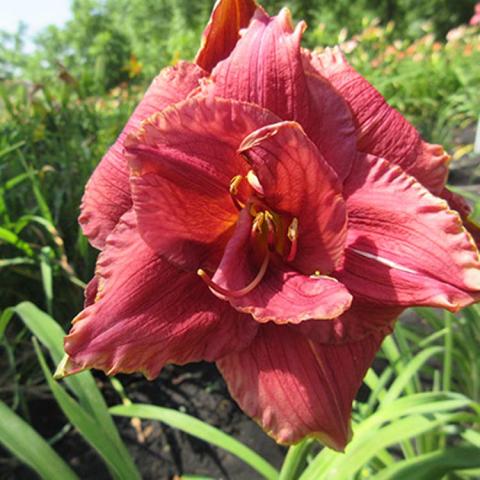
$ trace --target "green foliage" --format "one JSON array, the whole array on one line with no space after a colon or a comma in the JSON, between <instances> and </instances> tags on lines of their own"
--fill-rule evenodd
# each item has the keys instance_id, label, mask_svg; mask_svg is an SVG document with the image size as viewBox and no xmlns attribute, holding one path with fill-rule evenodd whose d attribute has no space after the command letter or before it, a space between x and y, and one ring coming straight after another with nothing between
<instances>
[{"instance_id":1,"label":"green foliage","mask_svg":"<svg viewBox=\"0 0 480 480\"><path fill-rule=\"evenodd\" d=\"M6 405L0 401L0 443L25 463L29 466L45 480L56 478L61 478L67 480L76 480L78 478L68 466L39 434L34 431L30 425L17 415Z\"/></svg>"},{"instance_id":2,"label":"green foliage","mask_svg":"<svg viewBox=\"0 0 480 480\"><path fill-rule=\"evenodd\" d=\"M269 480L275 480L278 476L278 472L268 462L245 445L215 428L189 415L173 410L152 405L136 404L114 406L109 411L114 415L154 420L160 421L223 449L238 457L253 468L265 478Z\"/></svg>"},{"instance_id":3,"label":"green foliage","mask_svg":"<svg viewBox=\"0 0 480 480\"><path fill-rule=\"evenodd\" d=\"M69 318L80 306L83 280L90 277L96 255L80 234L76 219L84 186L95 165L118 133L140 95L135 88L117 89L102 97L84 97L75 84L61 83L59 88L47 86L30 86L11 81L0 86L5 108L0 116L0 274L3 278L2 299L3 307L28 299L47 307L57 289L62 288L62 295L57 297L53 309L58 317Z\"/></svg>"},{"instance_id":4,"label":"green foliage","mask_svg":"<svg viewBox=\"0 0 480 480\"><path fill-rule=\"evenodd\" d=\"M35 341L35 349L43 372L55 399L68 419L85 439L105 461L114 479L123 480L131 480L140 479L140 475L135 467L127 450L120 438L101 394L98 389L92 376L89 372L83 372L72 378L68 378L64 381L76 398L71 395L54 380L39 345ZM15 311L20 317L29 329L48 350L55 363L59 363L63 355L63 342L64 332L54 320L31 303L25 302L15 307Z\"/></svg>"}]
</instances>

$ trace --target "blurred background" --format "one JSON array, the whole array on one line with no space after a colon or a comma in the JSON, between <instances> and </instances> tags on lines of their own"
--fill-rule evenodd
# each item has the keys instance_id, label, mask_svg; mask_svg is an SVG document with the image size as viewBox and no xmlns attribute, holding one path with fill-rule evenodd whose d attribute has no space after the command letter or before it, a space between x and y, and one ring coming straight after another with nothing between
<instances>
[{"instance_id":1,"label":"blurred background","mask_svg":"<svg viewBox=\"0 0 480 480\"><path fill-rule=\"evenodd\" d=\"M88 245L77 224L80 200L86 181L109 145L113 142L152 78L165 66L182 59L192 59L213 4L210 0L81 0L0 1L0 398L7 407L34 427L83 478L110 478L106 467L58 407L47 384L33 347L26 313L22 323L12 308L25 300L33 303L65 330L83 303L83 288L92 275L97 252ZM453 156L451 181L471 199L477 216L478 156L473 152L474 136L480 108L480 27L469 23L474 14L475 0L294 0L266 0L262 3L271 14L288 4L295 20L306 19L305 46L319 49L339 43L352 64L433 143L442 143ZM109 404L118 402L126 392L133 398L186 410L243 439L278 464L284 453L238 412L213 367L203 365L183 368L170 367L157 383L147 384L140 376L122 377L123 387L95 373L95 381ZM137 462L141 462L143 478L165 478L182 473L186 466L199 465L212 475L236 478L255 478L215 450L166 427L132 425L127 421L119 425ZM443 386L480 401L480 363L475 342L480 340L480 321L474 316L467 336L474 340L466 354L465 372ZM0 478L38 478L7 451L0 450ZM415 337L408 334L397 350L412 359L419 350ZM426 372L428 389L444 373L445 364L432 365ZM445 328L442 317L423 317L425 329Z\"/></svg>"}]
</instances>

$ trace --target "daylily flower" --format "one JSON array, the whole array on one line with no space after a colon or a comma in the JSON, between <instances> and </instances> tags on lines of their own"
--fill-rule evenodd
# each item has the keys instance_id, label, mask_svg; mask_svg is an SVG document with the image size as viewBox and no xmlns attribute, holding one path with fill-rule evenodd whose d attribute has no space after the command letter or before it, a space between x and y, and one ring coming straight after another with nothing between
<instances>
[{"instance_id":1,"label":"daylily flower","mask_svg":"<svg viewBox=\"0 0 480 480\"><path fill-rule=\"evenodd\" d=\"M469 205L445 188L448 158L441 146L426 143L417 132L348 62L338 48L318 54L300 48L304 22L294 27L287 9L272 18L251 0L220 0L215 6L195 63L182 62L159 73L121 134L92 175L83 199L80 223L91 244L101 250L95 274L86 291L86 304L65 340L66 359L58 374L65 375L90 367L111 373L140 371L154 379L166 363L181 364L203 360L216 362L239 406L279 442L292 444L307 436L315 436L334 449L342 450L351 437L350 420L352 401L382 341L404 308L414 305L442 307L454 312L478 299L480 287L479 251L454 207L467 219Z\"/></svg>"},{"instance_id":2,"label":"daylily flower","mask_svg":"<svg viewBox=\"0 0 480 480\"><path fill-rule=\"evenodd\" d=\"M479 25L480 23L480 2L475 5L475 9L474 14L471 19L470 18L469 24L473 26L475 25Z\"/></svg>"}]
</instances>

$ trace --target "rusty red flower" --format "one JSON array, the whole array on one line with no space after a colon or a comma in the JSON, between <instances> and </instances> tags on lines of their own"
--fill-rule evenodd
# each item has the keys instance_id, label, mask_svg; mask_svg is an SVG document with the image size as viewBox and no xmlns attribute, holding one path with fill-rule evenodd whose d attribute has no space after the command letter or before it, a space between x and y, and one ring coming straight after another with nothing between
<instances>
[{"instance_id":1,"label":"rusty red flower","mask_svg":"<svg viewBox=\"0 0 480 480\"><path fill-rule=\"evenodd\" d=\"M332 448L342 450L350 439L351 403L382 341L404 308L414 305L442 307L454 311L479 299L480 267L478 248L462 223L476 235L476 226L468 219L469 205L445 188L449 158L441 146L425 143L417 131L350 65L337 47L319 54L300 48L304 22L294 27L287 9L272 18L251 0L221 0L216 4L195 63L182 62L161 72L90 179L83 199L80 223L91 244L100 249L95 276L86 289L86 307L76 318L64 346L69 357L61 373L66 374L93 367L111 373L140 371L154 379L166 363L181 364L203 360L216 362L239 406L279 442L294 443L306 436L316 436Z\"/></svg>"}]
</instances>

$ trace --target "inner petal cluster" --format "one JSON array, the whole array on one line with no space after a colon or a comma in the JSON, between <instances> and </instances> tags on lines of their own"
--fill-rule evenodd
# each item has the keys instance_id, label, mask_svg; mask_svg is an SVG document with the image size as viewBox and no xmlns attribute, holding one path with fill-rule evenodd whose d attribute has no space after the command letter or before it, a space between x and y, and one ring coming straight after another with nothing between
<instances>
[{"instance_id":1,"label":"inner petal cluster","mask_svg":"<svg viewBox=\"0 0 480 480\"><path fill-rule=\"evenodd\" d=\"M127 149L130 155L132 195L140 232L147 244L163 258L185 271L196 272L216 296L229 303L234 309L251 315L259 322L296 323L309 319L329 319L337 317L350 306L352 296L341 282L328 276L340 263L345 247L347 223L346 208L339 179L297 122L282 122L270 112L252 104L213 97L197 96L180 103L148 119L139 133L128 138Z\"/></svg>"}]
</instances>

